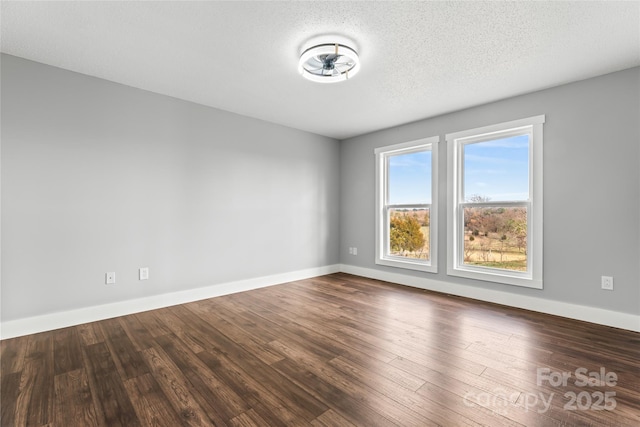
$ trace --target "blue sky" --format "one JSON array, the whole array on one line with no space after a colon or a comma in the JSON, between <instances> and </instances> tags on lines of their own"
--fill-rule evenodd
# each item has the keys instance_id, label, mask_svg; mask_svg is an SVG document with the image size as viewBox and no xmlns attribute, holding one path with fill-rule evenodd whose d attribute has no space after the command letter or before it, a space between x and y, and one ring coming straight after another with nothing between
<instances>
[{"instance_id":1,"label":"blue sky","mask_svg":"<svg viewBox=\"0 0 640 427\"><path fill-rule=\"evenodd\" d=\"M464 199L468 200L470 196L476 195L487 197L492 201L528 200L529 176L528 166L529 150L528 134L464 145ZM427 151L393 156L389 158L389 204L431 204L431 152Z\"/></svg>"},{"instance_id":2,"label":"blue sky","mask_svg":"<svg viewBox=\"0 0 640 427\"><path fill-rule=\"evenodd\" d=\"M529 173L528 166L529 150L528 135L518 135L518 136L464 145L464 199L468 200L470 196L477 195L489 197L491 201L527 200L529 188Z\"/></svg>"},{"instance_id":3,"label":"blue sky","mask_svg":"<svg viewBox=\"0 0 640 427\"><path fill-rule=\"evenodd\" d=\"M393 156L389 158L389 204L431 204L431 151L418 152Z\"/></svg>"}]
</instances>

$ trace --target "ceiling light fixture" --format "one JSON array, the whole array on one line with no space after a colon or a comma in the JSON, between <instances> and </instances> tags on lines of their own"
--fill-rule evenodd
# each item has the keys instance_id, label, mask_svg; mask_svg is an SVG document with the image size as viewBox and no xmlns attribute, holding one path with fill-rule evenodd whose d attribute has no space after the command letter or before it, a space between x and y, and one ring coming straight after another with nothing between
<instances>
[{"instance_id":1,"label":"ceiling light fixture","mask_svg":"<svg viewBox=\"0 0 640 427\"><path fill-rule=\"evenodd\" d=\"M357 74L360 69L360 61L357 52L353 49L345 45L337 43L327 43L314 46L304 51L300 57L299 64L299 71L303 77L315 82L330 83L343 81L353 77Z\"/></svg>"}]
</instances>

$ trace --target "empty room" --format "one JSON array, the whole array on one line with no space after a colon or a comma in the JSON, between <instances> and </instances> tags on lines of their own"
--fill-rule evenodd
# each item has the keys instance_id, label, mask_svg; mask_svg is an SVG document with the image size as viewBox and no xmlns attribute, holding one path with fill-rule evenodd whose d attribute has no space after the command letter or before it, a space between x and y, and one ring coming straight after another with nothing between
<instances>
[{"instance_id":1,"label":"empty room","mask_svg":"<svg viewBox=\"0 0 640 427\"><path fill-rule=\"evenodd\" d=\"M432 426L640 426L640 1L1 1L0 6L0 225L0 426L259 426L329 427Z\"/></svg>"}]
</instances>

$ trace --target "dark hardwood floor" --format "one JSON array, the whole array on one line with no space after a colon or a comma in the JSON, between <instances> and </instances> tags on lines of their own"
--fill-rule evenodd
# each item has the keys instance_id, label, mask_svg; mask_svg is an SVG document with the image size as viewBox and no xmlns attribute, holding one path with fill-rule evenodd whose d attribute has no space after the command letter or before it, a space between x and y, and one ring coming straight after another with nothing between
<instances>
[{"instance_id":1,"label":"dark hardwood floor","mask_svg":"<svg viewBox=\"0 0 640 427\"><path fill-rule=\"evenodd\" d=\"M410 288L344 274L335 274L138 314L2 341L1 376L1 426L12 426L369 426L553 426L557 425L640 426L640 334L622 330ZM570 375L563 384L562 372Z\"/></svg>"}]
</instances>

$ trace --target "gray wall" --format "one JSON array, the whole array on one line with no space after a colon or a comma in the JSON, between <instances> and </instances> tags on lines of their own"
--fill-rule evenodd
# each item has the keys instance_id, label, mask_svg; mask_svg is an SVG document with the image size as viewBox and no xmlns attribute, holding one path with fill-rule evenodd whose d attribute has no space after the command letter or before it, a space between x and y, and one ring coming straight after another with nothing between
<instances>
[{"instance_id":1,"label":"gray wall","mask_svg":"<svg viewBox=\"0 0 640 427\"><path fill-rule=\"evenodd\" d=\"M159 95L2 54L2 179L2 321L257 277L331 265L339 262L339 141ZM150 267L149 281L137 281L138 267ZM116 271L117 285L104 285L104 273Z\"/></svg>"},{"instance_id":2,"label":"gray wall","mask_svg":"<svg viewBox=\"0 0 640 427\"><path fill-rule=\"evenodd\" d=\"M636 314L640 313L640 69L633 69L514 98L338 142L334 140L8 56L2 55L1 191L2 215L2 321L333 264L338 262L364 267ZM540 114L545 114L544 183L545 288L540 291L446 276L446 144L440 145L439 274L432 275L374 265L374 148L382 146ZM600 275L615 276L615 292L600 291ZM150 267L150 281L137 281L137 268ZM117 271L117 285L104 285L104 272ZM347 254L350 246L359 247L357 256Z\"/></svg>"},{"instance_id":3,"label":"gray wall","mask_svg":"<svg viewBox=\"0 0 640 427\"><path fill-rule=\"evenodd\" d=\"M640 313L640 178L639 174L640 152L640 69L635 68L608 75L529 94L346 140L341 143L341 262L345 264L497 290L635 314ZM546 114L544 129L544 290L534 290L446 276L446 142L440 145L439 174L439 274L413 272L374 265L374 148L421 138L453 132L532 116ZM599 289L602 274L614 276L615 291L611 292ZM358 256L348 255L348 247L358 247Z\"/></svg>"}]
</instances>

